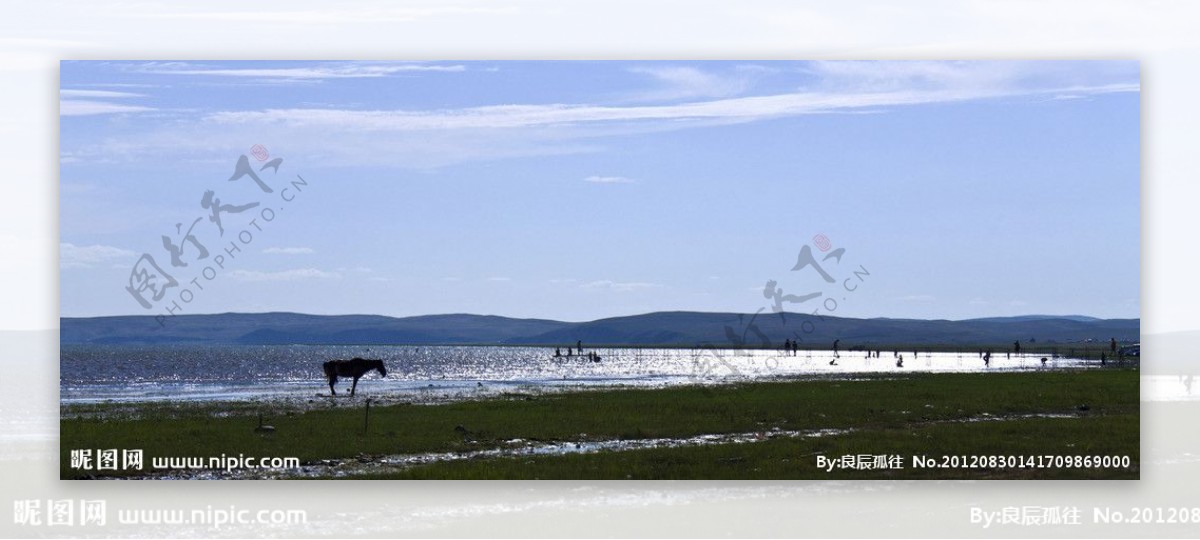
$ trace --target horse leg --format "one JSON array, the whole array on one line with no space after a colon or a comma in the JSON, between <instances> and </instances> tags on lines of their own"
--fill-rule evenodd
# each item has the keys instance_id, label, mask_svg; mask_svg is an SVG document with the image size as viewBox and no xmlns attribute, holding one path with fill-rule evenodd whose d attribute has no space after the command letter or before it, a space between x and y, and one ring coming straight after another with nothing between
<instances>
[{"instance_id":1,"label":"horse leg","mask_svg":"<svg viewBox=\"0 0 1200 540\"><path fill-rule=\"evenodd\" d=\"M329 385L331 391L331 395L336 396L335 385L337 381L337 375L332 375L328 377Z\"/></svg>"},{"instance_id":2,"label":"horse leg","mask_svg":"<svg viewBox=\"0 0 1200 540\"><path fill-rule=\"evenodd\" d=\"M359 377L354 377L352 388L350 394L352 396L354 396L356 387L359 379Z\"/></svg>"}]
</instances>

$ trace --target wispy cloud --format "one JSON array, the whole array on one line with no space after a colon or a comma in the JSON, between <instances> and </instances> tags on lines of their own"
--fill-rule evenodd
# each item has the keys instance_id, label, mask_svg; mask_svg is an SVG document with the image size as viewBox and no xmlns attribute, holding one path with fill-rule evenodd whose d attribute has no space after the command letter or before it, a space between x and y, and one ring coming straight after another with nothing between
<instances>
[{"instance_id":1,"label":"wispy cloud","mask_svg":"<svg viewBox=\"0 0 1200 540\"><path fill-rule=\"evenodd\" d=\"M313 279L338 279L342 275L335 272L328 272L313 268L300 268L271 272L267 272L247 270L232 270L227 274L232 278L240 281L253 282L283 282Z\"/></svg>"},{"instance_id":2,"label":"wispy cloud","mask_svg":"<svg viewBox=\"0 0 1200 540\"><path fill-rule=\"evenodd\" d=\"M133 113L154 111L154 108L149 107L101 101L89 100L62 100L60 103L60 116L82 116L108 114Z\"/></svg>"},{"instance_id":3,"label":"wispy cloud","mask_svg":"<svg viewBox=\"0 0 1200 540\"><path fill-rule=\"evenodd\" d=\"M598 290L607 290L617 292L627 292L658 288L662 286L660 284L643 282L619 282L608 280L598 280L587 283L581 285L582 288Z\"/></svg>"},{"instance_id":4,"label":"wispy cloud","mask_svg":"<svg viewBox=\"0 0 1200 540\"><path fill-rule=\"evenodd\" d=\"M511 278L503 276L494 276L486 278L486 281L491 282L506 282L511 281Z\"/></svg>"},{"instance_id":5,"label":"wispy cloud","mask_svg":"<svg viewBox=\"0 0 1200 540\"><path fill-rule=\"evenodd\" d=\"M604 176L595 175L584 178L584 181L593 183L612 184L622 184L633 183L636 181L630 178L619 176Z\"/></svg>"},{"instance_id":6,"label":"wispy cloud","mask_svg":"<svg viewBox=\"0 0 1200 540\"><path fill-rule=\"evenodd\" d=\"M729 97L745 92L751 86L748 76L753 72L745 71L733 74L719 74L688 66L653 66L638 66L628 69L632 73L646 75L658 83L658 87L635 95L636 99L650 101Z\"/></svg>"},{"instance_id":7,"label":"wispy cloud","mask_svg":"<svg viewBox=\"0 0 1200 540\"><path fill-rule=\"evenodd\" d=\"M313 249L308 247L271 247L263 250L264 254L298 255L303 255L316 253Z\"/></svg>"},{"instance_id":8,"label":"wispy cloud","mask_svg":"<svg viewBox=\"0 0 1200 540\"><path fill-rule=\"evenodd\" d=\"M64 148L63 154L77 160L162 158L165 153L210 152L240 137L288 139L297 152L321 154L330 162L371 163L417 169L433 168L465 161L602 151L602 138L650 132L701 128L815 114L881 112L900 107L991 99L1040 99L1060 95L1087 95L1140 91L1137 63L1116 63L1117 67L1080 67L1073 63L1036 62L817 62L804 64L777 64L769 67L791 72L772 76L797 78L790 92L775 84L775 93L657 104L533 103L500 104L440 109L415 109L293 106L263 109L210 111L201 114L196 121L171 123L115 141L97 141L80 148ZM232 77L285 77L382 76L381 69L454 68L438 64L353 64L343 63L245 69L235 66L197 67L190 64L153 68L174 72L238 72ZM684 80L697 75L665 67L659 70L659 77ZM119 112L110 105L92 112Z\"/></svg>"},{"instance_id":9,"label":"wispy cloud","mask_svg":"<svg viewBox=\"0 0 1200 540\"><path fill-rule=\"evenodd\" d=\"M102 245L79 246L65 242L60 244L60 268L87 268L97 264L108 263L120 259L129 259L132 266L134 257L138 256L135 252L112 246Z\"/></svg>"},{"instance_id":10,"label":"wispy cloud","mask_svg":"<svg viewBox=\"0 0 1200 540\"><path fill-rule=\"evenodd\" d=\"M1063 92L1086 93L1135 92L1140 88L1137 82L1104 85L1045 89L1018 89L994 87L919 89L899 89L884 91L838 92L814 91L724 99L668 105L614 106L557 104L539 105L499 105L434 111L321 109L302 108L215 112L205 119L217 124L272 124L301 129L335 129L361 131L387 131L525 128L619 122L698 120L713 120L743 122L773 118L885 107L954 102L1021 95L1059 94ZM678 128L690 127L685 124L674 124Z\"/></svg>"},{"instance_id":11,"label":"wispy cloud","mask_svg":"<svg viewBox=\"0 0 1200 540\"><path fill-rule=\"evenodd\" d=\"M906 302L928 302L933 301L936 299L933 295L923 294L915 294L913 295L909 295L898 297L897 296L896 300Z\"/></svg>"},{"instance_id":12,"label":"wispy cloud","mask_svg":"<svg viewBox=\"0 0 1200 540\"><path fill-rule=\"evenodd\" d=\"M126 103L107 101L113 99L125 99L146 97L144 94L121 91L84 89L61 89L60 94L60 116L78 116L143 112L154 111L154 108Z\"/></svg>"},{"instance_id":13,"label":"wispy cloud","mask_svg":"<svg viewBox=\"0 0 1200 540\"><path fill-rule=\"evenodd\" d=\"M155 62L139 65L135 71L163 75L179 75L270 79L307 80L361 78L378 78L400 73L413 72L460 72L465 70L465 66L423 63L344 63L297 67L280 67L276 68L258 67L218 67L178 62Z\"/></svg>"},{"instance_id":14,"label":"wispy cloud","mask_svg":"<svg viewBox=\"0 0 1200 540\"><path fill-rule=\"evenodd\" d=\"M103 90L77 89L64 89L60 91L60 97L67 98L95 98L106 99L129 98L143 97L146 95L137 93L115 91Z\"/></svg>"}]
</instances>

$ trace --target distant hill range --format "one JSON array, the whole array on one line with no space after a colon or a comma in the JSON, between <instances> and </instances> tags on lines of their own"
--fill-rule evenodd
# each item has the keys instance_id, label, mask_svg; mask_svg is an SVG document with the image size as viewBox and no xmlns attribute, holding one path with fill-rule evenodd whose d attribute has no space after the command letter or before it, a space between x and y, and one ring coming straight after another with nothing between
<instances>
[{"instance_id":1,"label":"distant hill range","mask_svg":"<svg viewBox=\"0 0 1200 540\"><path fill-rule=\"evenodd\" d=\"M1101 319L1079 316L1028 316L983 318L958 321L878 318L858 319L787 313L744 314L691 312L660 312L574 323L549 320L463 314L415 316L399 318L370 315L347 315L333 316L284 313L185 315L170 317L161 324L152 316L125 316L61 319L60 341L64 344L167 344L171 343L275 345L284 344L431 344L566 345L580 340L589 345L596 345L761 346L765 340L773 346L798 336L805 346L827 347L837 338L845 350L854 346L919 345L984 345L1007 346L1016 340L1041 344L1118 340L1125 343L1139 341L1141 319Z\"/></svg>"}]
</instances>

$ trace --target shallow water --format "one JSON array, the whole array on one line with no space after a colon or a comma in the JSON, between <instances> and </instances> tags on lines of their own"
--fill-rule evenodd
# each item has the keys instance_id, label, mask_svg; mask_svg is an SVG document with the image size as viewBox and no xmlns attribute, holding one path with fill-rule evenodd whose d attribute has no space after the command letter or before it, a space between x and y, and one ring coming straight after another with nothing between
<instances>
[{"instance_id":1,"label":"shallow water","mask_svg":"<svg viewBox=\"0 0 1200 540\"><path fill-rule=\"evenodd\" d=\"M459 452L439 452L383 456L363 456L347 459L330 459L304 465L298 468L270 470L240 469L231 471L218 469L177 470L159 471L136 479L249 479L345 477L355 475L387 473L415 466L444 462L503 457L587 454L661 448L674 448L730 444L754 443L779 438L813 438L845 434L853 430L826 429L799 431L775 429L746 433L707 434L681 438L625 439L618 440L541 442L516 439L506 441L501 447Z\"/></svg>"},{"instance_id":2,"label":"shallow water","mask_svg":"<svg viewBox=\"0 0 1200 540\"><path fill-rule=\"evenodd\" d=\"M1087 369L1099 366L1093 361L1052 357L1043 366L1040 355L995 355L987 367L977 353L903 353L903 367L889 350L869 360L863 352L843 352L836 359L831 351L802 351L793 356L772 350L664 349L597 348L601 362L575 357L553 358L554 349L535 347L443 346L352 346L62 345L60 387L62 403L186 400L196 401L274 398L305 398L329 393L320 367L323 361L357 356L384 359L389 374L383 379L373 371L359 382L359 395L382 395L452 399L504 392L536 391L595 386L662 386L693 383L722 383L778 377L918 372L995 372L1044 369ZM349 392L350 381L338 381L338 393Z\"/></svg>"}]
</instances>

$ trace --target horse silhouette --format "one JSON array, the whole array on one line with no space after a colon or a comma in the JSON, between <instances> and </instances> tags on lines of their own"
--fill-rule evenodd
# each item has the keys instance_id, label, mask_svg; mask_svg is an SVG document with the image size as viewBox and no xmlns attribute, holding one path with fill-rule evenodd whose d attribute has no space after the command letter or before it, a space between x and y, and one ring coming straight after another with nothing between
<instances>
[{"instance_id":1,"label":"horse silhouette","mask_svg":"<svg viewBox=\"0 0 1200 540\"><path fill-rule=\"evenodd\" d=\"M339 377L353 378L353 383L350 393L353 397L359 379L368 372L376 369L382 377L386 377L386 369L382 360L365 359L356 357L349 360L335 360L324 362L323 367L332 395L337 395L334 386Z\"/></svg>"}]
</instances>

